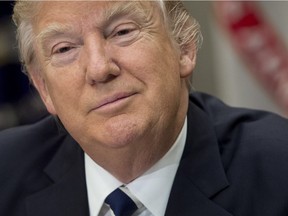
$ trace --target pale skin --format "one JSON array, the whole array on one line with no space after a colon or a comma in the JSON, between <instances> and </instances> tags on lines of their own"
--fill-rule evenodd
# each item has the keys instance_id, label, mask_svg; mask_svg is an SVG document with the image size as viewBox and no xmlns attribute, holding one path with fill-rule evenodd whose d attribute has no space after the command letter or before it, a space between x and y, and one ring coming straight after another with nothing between
<instances>
[{"instance_id":1,"label":"pale skin","mask_svg":"<svg viewBox=\"0 0 288 216\"><path fill-rule=\"evenodd\" d=\"M141 13L132 13L135 9L135 3L131 3L129 10L123 9L126 2L66 2L41 2L40 12L33 25L34 33L38 36L35 44L36 64L27 66L33 81L50 113L58 116L67 130L93 160L108 171L123 183L128 183L141 175L165 154L174 143L184 123L188 105L188 91L185 81L191 74L195 66L195 53L194 49L179 50L172 42L163 23L163 19L158 8L152 2L143 2L136 7L144 11L150 11L144 20ZM121 9L115 13L115 8Z\"/></svg>"}]
</instances>

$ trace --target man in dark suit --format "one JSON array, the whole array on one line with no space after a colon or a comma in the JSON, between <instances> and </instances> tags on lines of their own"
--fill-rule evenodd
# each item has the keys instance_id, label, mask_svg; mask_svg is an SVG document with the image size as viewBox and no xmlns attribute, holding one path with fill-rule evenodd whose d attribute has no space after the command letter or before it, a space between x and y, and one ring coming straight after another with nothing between
<instances>
[{"instance_id":1,"label":"man in dark suit","mask_svg":"<svg viewBox=\"0 0 288 216\"><path fill-rule=\"evenodd\" d=\"M17 24L21 58L28 73L51 115L34 125L7 130L0 133L0 157L2 161L0 168L0 215L19 216L43 216L114 215L118 216L141 215L186 215L209 216L250 215L283 216L288 214L288 171L285 165L288 161L288 121L268 113L230 108L210 96L196 93L188 95L190 77L195 66L196 51L202 40L198 24L186 11L180 2L147 1L141 2L112 1L72 2L39 2L19 1L14 8L14 19Z\"/></svg>"}]
</instances>

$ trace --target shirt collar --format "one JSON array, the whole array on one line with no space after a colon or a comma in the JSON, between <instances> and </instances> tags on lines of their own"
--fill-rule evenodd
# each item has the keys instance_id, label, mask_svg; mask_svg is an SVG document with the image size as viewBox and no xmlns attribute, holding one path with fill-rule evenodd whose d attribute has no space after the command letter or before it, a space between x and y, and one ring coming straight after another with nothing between
<instances>
[{"instance_id":1,"label":"shirt collar","mask_svg":"<svg viewBox=\"0 0 288 216\"><path fill-rule=\"evenodd\" d=\"M141 176L136 179L132 182L126 185L126 186L135 197L155 216L164 215L172 186L181 158L185 145L187 130L187 117L181 131L176 141L167 153L155 164ZM108 172L97 164L85 153L85 167L88 196L90 212L90 216L95 216L99 213L105 199L111 192L123 184L123 183L119 181ZM154 199L160 195L161 193L161 199Z\"/></svg>"}]
</instances>

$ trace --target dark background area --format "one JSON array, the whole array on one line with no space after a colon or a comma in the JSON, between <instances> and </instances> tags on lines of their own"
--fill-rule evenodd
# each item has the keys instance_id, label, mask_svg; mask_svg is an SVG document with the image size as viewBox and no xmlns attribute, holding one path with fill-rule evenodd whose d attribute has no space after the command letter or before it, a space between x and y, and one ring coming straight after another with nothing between
<instances>
[{"instance_id":1,"label":"dark background area","mask_svg":"<svg viewBox=\"0 0 288 216\"><path fill-rule=\"evenodd\" d=\"M0 4L0 130L20 125L32 123L46 115L47 113L38 95L29 81L28 77L23 72L22 74L21 65L18 59L18 53L16 41L15 27L11 18L13 7L13 1L1 1Z\"/></svg>"}]
</instances>

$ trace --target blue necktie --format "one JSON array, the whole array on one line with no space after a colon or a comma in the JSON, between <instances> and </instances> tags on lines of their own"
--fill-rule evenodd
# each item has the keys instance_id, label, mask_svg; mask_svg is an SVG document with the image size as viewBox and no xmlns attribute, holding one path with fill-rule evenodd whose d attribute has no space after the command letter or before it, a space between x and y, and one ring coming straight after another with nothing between
<instances>
[{"instance_id":1,"label":"blue necktie","mask_svg":"<svg viewBox=\"0 0 288 216\"><path fill-rule=\"evenodd\" d=\"M115 215L116 216L130 216L137 210L137 206L136 205L130 197L124 193L121 189L117 188L117 189L110 193L105 200L105 203L108 204L113 211Z\"/></svg>"}]
</instances>

